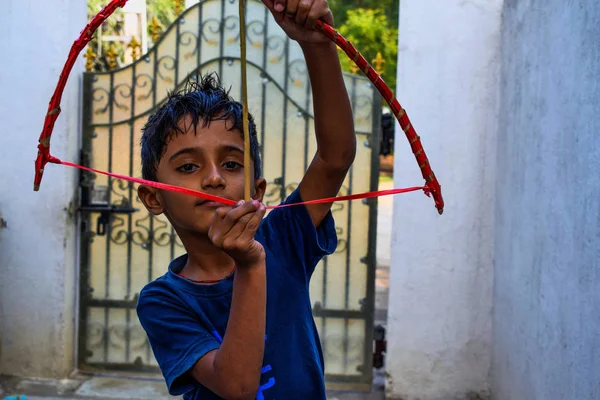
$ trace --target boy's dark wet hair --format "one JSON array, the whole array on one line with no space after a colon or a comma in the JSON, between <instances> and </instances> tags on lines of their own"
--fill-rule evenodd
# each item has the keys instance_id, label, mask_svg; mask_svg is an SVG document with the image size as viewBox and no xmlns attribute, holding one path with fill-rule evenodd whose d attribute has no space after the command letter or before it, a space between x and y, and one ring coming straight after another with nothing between
<instances>
[{"instance_id":1,"label":"boy's dark wet hair","mask_svg":"<svg viewBox=\"0 0 600 400\"><path fill-rule=\"evenodd\" d=\"M141 140L142 175L145 180L157 181L157 167L171 137L184 132L178 124L183 116L189 115L192 119L193 126L197 127L200 122L204 126L208 126L211 121L224 120L230 123L229 129L238 131L243 137L242 105L229 96L229 91L223 88L216 74L208 74L189 81L181 91L169 94L167 102L151 115L142 130L143 134ZM251 157L254 163L254 176L256 180L261 177L261 163L256 128L253 117L249 114L249 125Z\"/></svg>"}]
</instances>

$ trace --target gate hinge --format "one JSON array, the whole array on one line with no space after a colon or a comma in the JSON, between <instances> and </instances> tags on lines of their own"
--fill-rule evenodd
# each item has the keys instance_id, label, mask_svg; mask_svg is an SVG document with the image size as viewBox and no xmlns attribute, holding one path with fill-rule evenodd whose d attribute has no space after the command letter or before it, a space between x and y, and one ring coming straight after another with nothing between
<instances>
[{"instance_id":1,"label":"gate hinge","mask_svg":"<svg viewBox=\"0 0 600 400\"><path fill-rule=\"evenodd\" d=\"M374 342L373 365L374 368L382 368L384 365L386 348L387 348L386 332L385 328L381 325L377 325L374 329L374 337L373 335Z\"/></svg>"}]
</instances>

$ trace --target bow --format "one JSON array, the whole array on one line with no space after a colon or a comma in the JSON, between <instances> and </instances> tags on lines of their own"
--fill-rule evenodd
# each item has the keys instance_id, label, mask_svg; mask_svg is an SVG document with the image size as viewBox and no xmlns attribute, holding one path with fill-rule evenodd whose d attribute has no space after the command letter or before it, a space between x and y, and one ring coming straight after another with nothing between
<instances>
[{"instance_id":1,"label":"bow","mask_svg":"<svg viewBox=\"0 0 600 400\"><path fill-rule=\"evenodd\" d=\"M390 191L369 193L326 199L316 200L322 202L332 202L342 200L348 200L400 193L417 190L424 190L425 194L432 196L439 214L443 213L444 203L441 191L441 187L431 167L419 137L405 111L382 78L351 43L329 25L318 20L317 26L331 40L357 65L378 90L393 112L407 138L425 181L425 186L407 189L394 189ZM180 188L156 182L95 170L75 164L62 161L50 154L50 140L55 122L60 113L60 103L68 77L79 54L92 39L95 31L118 7L123 7L128 0L113 0L104 7L86 26L72 46L67 60L60 75L58 84L50 101L48 110L38 144L38 154L35 164L34 190L38 192L41 182L45 165L49 163L61 164L91 171L138 183L146 184L166 190L173 190L203 198L207 198L207 194L184 188ZM215 200L227 204L227 200L211 196L211 200Z\"/></svg>"}]
</instances>

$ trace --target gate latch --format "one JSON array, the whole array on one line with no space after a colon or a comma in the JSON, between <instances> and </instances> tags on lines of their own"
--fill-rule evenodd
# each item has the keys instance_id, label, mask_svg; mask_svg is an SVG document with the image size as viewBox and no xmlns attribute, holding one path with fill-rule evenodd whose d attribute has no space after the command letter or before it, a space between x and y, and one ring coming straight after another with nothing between
<instances>
[{"instance_id":1,"label":"gate latch","mask_svg":"<svg viewBox=\"0 0 600 400\"><path fill-rule=\"evenodd\" d=\"M122 205L96 206L83 206L79 208L79 212L96 212L100 214L97 220L96 229L96 234L100 236L104 236L106 234L108 225L111 223L112 215L115 214L131 214L140 211L132 207L128 204L124 204Z\"/></svg>"},{"instance_id":2,"label":"gate latch","mask_svg":"<svg viewBox=\"0 0 600 400\"><path fill-rule=\"evenodd\" d=\"M88 213L100 213L96 226L96 234L100 236L104 236L111 221L113 214L131 214L140 210L132 207L128 200L127 201L124 197L120 204L110 204L110 188L107 186L97 186L93 184L85 186L82 195L82 203L78 210L79 212Z\"/></svg>"},{"instance_id":3,"label":"gate latch","mask_svg":"<svg viewBox=\"0 0 600 400\"><path fill-rule=\"evenodd\" d=\"M374 344L373 363L373 367L378 369L384 367L385 354L387 346L386 336L386 332L385 328L381 325L377 325L374 329Z\"/></svg>"}]
</instances>

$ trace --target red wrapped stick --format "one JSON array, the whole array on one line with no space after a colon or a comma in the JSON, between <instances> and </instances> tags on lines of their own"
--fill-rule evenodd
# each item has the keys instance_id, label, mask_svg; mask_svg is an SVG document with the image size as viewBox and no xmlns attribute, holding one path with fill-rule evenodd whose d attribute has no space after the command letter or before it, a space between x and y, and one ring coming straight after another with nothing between
<instances>
[{"instance_id":1,"label":"red wrapped stick","mask_svg":"<svg viewBox=\"0 0 600 400\"><path fill-rule=\"evenodd\" d=\"M378 90L390 107L406 136L409 141L412 151L417 161L426 185L430 190L434 200L437 209L440 215L443 213L444 203L441 191L441 187L431 167L419 137L416 132L405 111L381 77L351 43L329 25L318 20L317 25L325 34L329 38L334 41L361 70L374 85Z\"/></svg>"},{"instance_id":2,"label":"red wrapped stick","mask_svg":"<svg viewBox=\"0 0 600 400\"><path fill-rule=\"evenodd\" d=\"M126 4L128 0L112 0L109 4L104 7L99 13L90 20L70 49L69 55L59 78L58 84L50 101L47 113L39 140L38 153L35 166L34 191L38 191L40 186L45 166L48 162L50 157L50 139L56 121L61 111L60 106L63 93L69 76L78 56L83 49L92 39L94 33L98 28L118 7L122 7Z\"/></svg>"}]
</instances>

